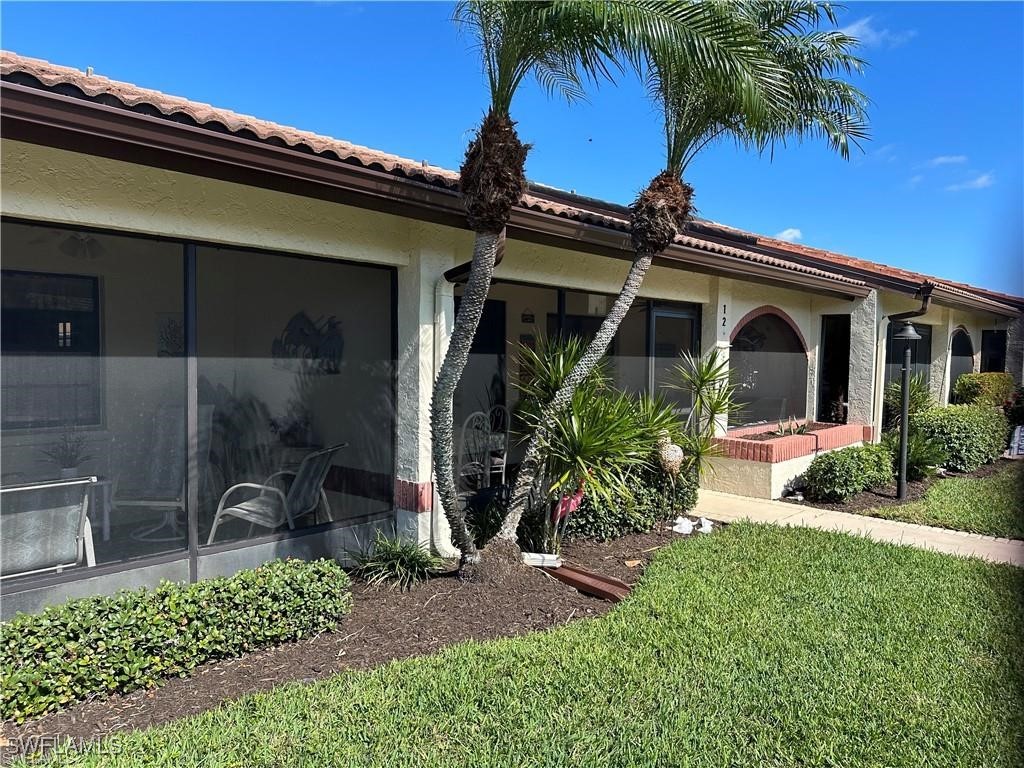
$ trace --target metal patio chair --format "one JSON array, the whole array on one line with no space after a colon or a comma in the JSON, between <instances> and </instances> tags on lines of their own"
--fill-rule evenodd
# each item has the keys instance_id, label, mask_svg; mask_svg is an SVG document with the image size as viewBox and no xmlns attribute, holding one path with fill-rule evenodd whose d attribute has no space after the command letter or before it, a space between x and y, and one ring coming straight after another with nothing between
<instances>
[{"instance_id":1,"label":"metal patio chair","mask_svg":"<svg viewBox=\"0 0 1024 768\"><path fill-rule=\"evenodd\" d=\"M237 483L222 494L206 544L213 544L219 526L223 518L229 517L250 522L250 535L256 526L275 529L287 523L289 529L295 529L295 520L317 511L322 506L329 511L329 504L323 487L335 453L349 444L342 443L307 454L295 471L279 471L269 476L264 483ZM254 496L237 504L228 505L229 499L244 490L259 492ZM285 491L273 483L288 476L292 478Z\"/></svg>"},{"instance_id":2,"label":"metal patio chair","mask_svg":"<svg viewBox=\"0 0 1024 768\"><path fill-rule=\"evenodd\" d=\"M145 450L145 459L139 476L127 487L119 480L111 505L116 508L137 507L163 510L163 516L159 523L143 527L132 532L131 537L136 540L156 542L177 541L185 537L184 528L178 517L185 518L187 460L185 426L185 410L183 406L162 405L158 408L153 419L152 433ZM198 463L201 483L207 482L214 406L200 405L198 411ZM163 529L168 533L159 535Z\"/></svg>"},{"instance_id":3,"label":"metal patio chair","mask_svg":"<svg viewBox=\"0 0 1024 768\"><path fill-rule=\"evenodd\" d=\"M0 524L3 534L3 555L0 559L0 579L52 571L56 572L85 563L88 568L96 565L88 506L90 493L97 480L95 476L56 481L21 484L0 488Z\"/></svg>"}]
</instances>

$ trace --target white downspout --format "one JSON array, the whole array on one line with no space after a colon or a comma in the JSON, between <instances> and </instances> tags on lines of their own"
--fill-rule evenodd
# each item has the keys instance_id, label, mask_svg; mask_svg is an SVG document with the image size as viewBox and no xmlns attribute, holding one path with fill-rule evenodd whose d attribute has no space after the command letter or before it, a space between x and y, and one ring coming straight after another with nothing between
<instances>
[{"instance_id":1,"label":"white downspout","mask_svg":"<svg viewBox=\"0 0 1024 768\"><path fill-rule=\"evenodd\" d=\"M451 285L442 273L435 283L433 298L433 350L431 384L435 383L446 349L449 335L445 324L446 318L444 307L446 289ZM451 558L460 556L459 550L451 544L450 529L441 511L441 505L435 482L430 515L430 537L431 547L440 557Z\"/></svg>"}]
</instances>

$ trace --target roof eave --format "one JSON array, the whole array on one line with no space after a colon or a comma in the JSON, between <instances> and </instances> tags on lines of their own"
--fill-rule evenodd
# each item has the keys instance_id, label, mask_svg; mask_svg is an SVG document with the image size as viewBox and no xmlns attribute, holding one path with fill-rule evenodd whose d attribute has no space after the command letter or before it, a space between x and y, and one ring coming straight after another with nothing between
<instances>
[{"instance_id":1,"label":"roof eave","mask_svg":"<svg viewBox=\"0 0 1024 768\"><path fill-rule=\"evenodd\" d=\"M0 83L0 132L5 138L40 144L134 163L287 192L400 215L462 229L468 229L459 195L452 189L285 146L280 146L103 104L7 81ZM722 276L748 278L785 287L850 298L867 296L869 287L825 274L814 274L675 244L657 262L663 265ZM626 231L517 206L509 223L509 237L619 258L632 258L632 248Z\"/></svg>"}]
</instances>

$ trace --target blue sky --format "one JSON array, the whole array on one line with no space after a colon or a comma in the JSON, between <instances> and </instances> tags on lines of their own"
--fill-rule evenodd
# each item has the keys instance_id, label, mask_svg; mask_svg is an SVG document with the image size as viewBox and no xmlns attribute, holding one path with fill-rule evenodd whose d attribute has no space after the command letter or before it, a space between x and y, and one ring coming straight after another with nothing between
<instances>
[{"instance_id":1,"label":"blue sky","mask_svg":"<svg viewBox=\"0 0 1024 768\"><path fill-rule=\"evenodd\" d=\"M726 144L708 148L689 170L700 216L768 235L783 233L803 243L1024 296L1022 167L1024 163L1024 5L1018 3L877 3L852 3L842 12L841 24L861 37L870 67L859 83L872 99L873 141L846 163L815 142L777 150L771 160ZM471 41L452 25L448 3L222 3L72 4L4 2L0 42L4 48L201 101L456 169L488 97ZM663 156L659 122L638 84L628 80L594 92L589 103L570 107L545 97L531 82L512 105L524 139L534 144L526 169L533 180L626 204L659 168Z\"/></svg>"}]
</instances>

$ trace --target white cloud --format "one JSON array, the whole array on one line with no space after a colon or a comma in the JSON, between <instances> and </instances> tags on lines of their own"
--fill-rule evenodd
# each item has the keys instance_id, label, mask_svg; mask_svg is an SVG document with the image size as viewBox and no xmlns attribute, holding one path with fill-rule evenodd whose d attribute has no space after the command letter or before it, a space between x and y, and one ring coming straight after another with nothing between
<instances>
[{"instance_id":1,"label":"white cloud","mask_svg":"<svg viewBox=\"0 0 1024 768\"><path fill-rule=\"evenodd\" d=\"M932 158L925 164L929 167L936 167L945 165L960 164L966 163L968 159L966 155L943 155Z\"/></svg>"},{"instance_id":2,"label":"white cloud","mask_svg":"<svg viewBox=\"0 0 1024 768\"><path fill-rule=\"evenodd\" d=\"M924 175L920 174L916 174L908 179L907 186L911 188L916 188L924 179Z\"/></svg>"},{"instance_id":3,"label":"white cloud","mask_svg":"<svg viewBox=\"0 0 1024 768\"><path fill-rule=\"evenodd\" d=\"M839 31L857 39L866 47L880 47L893 48L901 46L917 35L916 30L895 31L888 28L879 28L874 25L872 16L867 16L848 25Z\"/></svg>"},{"instance_id":4,"label":"white cloud","mask_svg":"<svg viewBox=\"0 0 1024 768\"><path fill-rule=\"evenodd\" d=\"M790 227L792 228L787 228L776 234L774 237L779 240L793 243L803 239L802 231L798 228Z\"/></svg>"},{"instance_id":5,"label":"white cloud","mask_svg":"<svg viewBox=\"0 0 1024 768\"><path fill-rule=\"evenodd\" d=\"M944 189L951 192L970 190L983 189L992 186L995 182L994 173L990 171L979 175L974 178L961 183L949 185Z\"/></svg>"}]
</instances>

